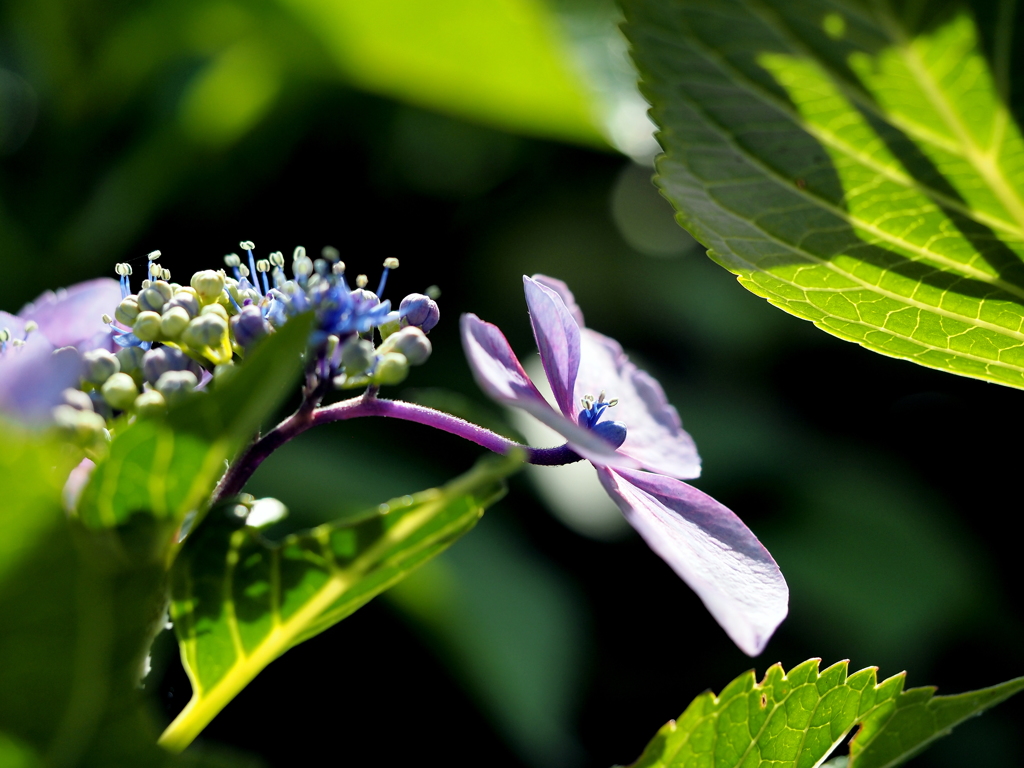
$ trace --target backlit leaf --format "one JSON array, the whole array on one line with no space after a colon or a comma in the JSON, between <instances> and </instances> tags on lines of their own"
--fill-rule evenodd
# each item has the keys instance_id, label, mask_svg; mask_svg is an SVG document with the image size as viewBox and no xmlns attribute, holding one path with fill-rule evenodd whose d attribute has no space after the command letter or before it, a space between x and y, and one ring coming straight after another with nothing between
<instances>
[{"instance_id":1,"label":"backlit leaf","mask_svg":"<svg viewBox=\"0 0 1024 768\"><path fill-rule=\"evenodd\" d=\"M627 30L665 152L658 162L657 183L677 208L679 221L750 290L828 332L878 352L959 374L1024 388L1024 141L1008 108L1011 4L1004 1L986 22L986 39L968 8L951 4L835 3L820 0L626 0Z\"/></svg>"},{"instance_id":2,"label":"backlit leaf","mask_svg":"<svg viewBox=\"0 0 1024 768\"><path fill-rule=\"evenodd\" d=\"M169 749L182 750L260 671L288 649L339 622L423 562L438 554L475 525L485 509L504 493L503 479L521 464L517 457L483 459L473 470L445 486L389 502L363 514L286 537L279 544L268 541L254 528L245 526L231 504L219 506L183 548L172 570L172 616L193 690L193 697L160 739Z\"/></svg>"}]
</instances>

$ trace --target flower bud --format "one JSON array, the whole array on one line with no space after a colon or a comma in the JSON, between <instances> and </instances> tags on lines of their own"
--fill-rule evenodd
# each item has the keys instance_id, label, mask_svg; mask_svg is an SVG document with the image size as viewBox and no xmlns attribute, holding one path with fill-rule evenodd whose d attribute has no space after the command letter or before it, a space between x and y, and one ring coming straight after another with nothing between
<instances>
[{"instance_id":1,"label":"flower bud","mask_svg":"<svg viewBox=\"0 0 1024 768\"><path fill-rule=\"evenodd\" d=\"M169 299L164 296L163 292L157 289L154 284L138 293L137 301L139 308L144 311L160 312L165 304Z\"/></svg>"},{"instance_id":2,"label":"flower bud","mask_svg":"<svg viewBox=\"0 0 1024 768\"><path fill-rule=\"evenodd\" d=\"M136 337L143 341L156 341L160 335L160 329L161 317L157 312L151 311L141 311L133 324L132 330Z\"/></svg>"},{"instance_id":3,"label":"flower bud","mask_svg":"<svg viewBox=\"0 0 1024 768\"><path fill-rule=\"evenodd\" d=\"M88 394L80 390L72 388L69 388L62 391L61 398L64 404L81 411L93 412L93 408L92 401Z\"/></svg>"},{"instance_id":4,"label":"flower bud","mask_svg":"<svg viewBox=\"0 0 1024 768\"><path fill-rule=\"evenodd\" d=\"M341 361L346 373L350 376L356 376L369 370L374 363L376 358L375 350L373 344L354 336L349 338L341 348Z\"/></svg>"},{"instance_id":5,"label":"flower bud","mask_svg":"<svg viewBox=\"0 0 1024 768\"><path fill-rule=\"evenodd\" d=\"M222 304L216 303L203 307L199 314L202 315L214 314L220 316L225 320L229 320L229 314L226 308Z\"/></svg>"},{"instance_id":6,"label":"flower bud","mask_svg":"<svg viewBox=\"0 0 1024 768\"><path fill-rule=\"evenodd\" d=\"M55 407L52 412L54 421L58 427L73 440L80 445L87 446L97 441L103 436L106 425L104 418L91 410L87 411L80 410L69 405L63 404Z\"/></svg>"},{"instance_id":7,"label":"flower bud","mask_svg":"<svg viewBox=\"0 0 1024 768\"><path fill-rule=\"evenodd\" d=\"M139 393L134 381L127 373L117 373L107 379L101 388L101 392L105 401L116 410L126 411L130 409Z\"/></svg>"},{"instance_id":8,"label":"flower bud","mask_svg":"<svg viewBox=\"0 0 1024 768\"><path fill-rule=\"evenodd\" d=\"M175 293L173 297L164 307L165 313L169 308L180 307L185 310L190 319L196 317L200 312L201 306L197 295L192 289L181 289Z\"/></svg>"},{"instance_id":9,"label":"flower bud","mask_svg":"<svg viewBox=\"0 0 1024 768\"><path fill-rule=\"evenodd\" d=\"M408 376L409 365L404 355L392 352L380 356L375 370L372 377L374 383L380 385L395 385L403 381Z\"/></svg>"},{"instance_id":10,"label":"flower bud","mask_svg":"<svg viewBox=\"0 0 1024 768\"><path fill-rule=\"evenodd\" d=\"M434 300L424 294L410 294L403 299L400 305L399 311L402 316L402 327L413 326L418 327L427 333L439 322L439 308Z\"/></svg>"},{"instance_id":11,"label":"flower bud","mask_svg":"<svg viewBox=\"0 0 1024 768\"><path fill-rule=\"evenodd\" d=\"M163 298L165 303L171 300L175 290L165 277L164 279L154 281L150 287L159 292ZM169 275L169 271L164 270L162 274Z\"/></svg>"},{"instance_id":12,"label":"flower bud","mask_svg":"<svg viewBox=\"0 0 1024 768\"><path fill-rule=\"evenodd\" d=\"M161 318L161 336L167 339L176 339L184 330L189 324L191 319L187 311L180 306L170 308L164 312Z\"/></svg>"},{"instance_id":13,"label":"flower bud","mask_svg":"<svg viewBox=\"0 0 1024 768\"><path fill-rule=\"evenodd\" d=\"M161 346L145 353L142 360L142 370L146 381L153 385L165 373L169 371L175 371L192 370L194 374L198 375L198 365L182 351L173 347Z\"/></svg>"},{"instance_id":14,"label":"flower bud","mask_svg":"<svg viewBox=\"0 0 1024 768\"><path fill-rule=\"evenodd\" d=\"M422 330L414 326L409 326L391 335L381 344L379 351L383 354L394 352L402 354L411 366L421 365L428 359L432 351L431 343Z\"/></svg>"},{"instance_id":15,"label":"flower bud","mask_svg":"<svg viewBox=\"0 0 1024 768\"><path fill-rule=\"evenodd\" d=\"M268 334L269 328L258 306L250 305L242 308L239 314L230 319L230 324L236 341L244 348L248 348Z\"/></svg>"},{"instance_id":16,"label":"flower bud","mask_svg":"<svg viewBox=\"0 0 1024 768\"><path fill-rule=\"evenodd\" d=\"M181 340L187 345L196 349L201 349L205 347L219 347L225 339L228 333L228 321L217 313L204 313L191 321L181 336Z\"/></svg>"},{"instance_id":17,"label":"flower bud","mask_svg":"<svg viewBox=\"0 0 1024 768\"><path fill-rule=\"evenodd\" d=\"M198 383L197 377L190 371L168 371L161 375L155 385L156 390L164 397L168 405L173 405L179 402L194 390Z\"/></svg>"},{"instance_id":18,"label":"flower bud","mask_svg":"<svg viewBox=\"0 0 1024 768\"><path fill-rule=\"evenodd\" d=\"M165 398L159 391L153 390L147 390L138 396L133 405L135 413L142 417L150 417L159 415L166 411L167 404Z\"/></svg>"},{"instance_id":19,"label":"flower bud","mask_svg":"<svg viewBox=\"0 0 1024 768\"><path fill-rule=\"evenodd\" d=\"M114 316L117 321L127 326L132 326L140 311L138 303L135 296L128 296L121 301L115 311Z\"/></svg>"},{"instance_id":20,"label":"flower bud","mask_svg":"<svg viewBox=\"0 0 1024 768\"><path fill-rule=\"evenodd\" d=\"M139 346L120 348L115 354L120 364L120 371L130 374L134 374L141 369L142 364L145 351Z\"/></svg>"},{"instance_id":21,"label":"flower bud","mask_svg":"<svg viewBox=\"0 0 1024 768\"><path fill-rule=\"evenodd\" d=\"M211 270L205 270L194 274L191 280L191 286L197 293L204 303L209 303L217 300L224 288L225 284L225 277L223 273Z\"/></svg>"},{"instance_id":22,"label":"flower bud","mask_svg":"<svg viewBox=\"0 0 1024 768\"><path fill-rule=\"evenodd\" d=\"M98 349L86 352L83 356L83 378L92 384L101 385L112 376L120 371L120 362L116 356L105 350Z\"/></svg>"}]
</instances>

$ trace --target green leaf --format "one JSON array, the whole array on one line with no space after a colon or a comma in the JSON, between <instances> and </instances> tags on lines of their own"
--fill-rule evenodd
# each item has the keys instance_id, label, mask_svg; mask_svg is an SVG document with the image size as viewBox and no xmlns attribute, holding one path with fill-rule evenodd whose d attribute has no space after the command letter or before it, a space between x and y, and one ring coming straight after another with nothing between
<instances>
[{"instance_id":1,"label":"green leaf","mask_svg":"<svg viewBox=\"0 0 1024 768\"><path fill-rule=\"evenodd\" d=\"M495 0L483 4L475 0L437 0L428 4L415 0L391 0L375 3L329 0L284 0L284 6L301 18L322 42L345 78L356 86L408 102L518 132L601 145L605 143L589 89L575 69L555 16L544 3L533 0Z\"/></svg>"},{"instance_id":2,"label":"green leaf","mask_svg":"<svg viewBox=\"0 0 1024 768\"><path fill-rule=\"evenodd\" d=\"M269 542L254 528L245 526L232 504L221 506L186 543L172 570L172 617L193 691L192 698L161 738L162 745L179 752L264 668L290 648L339 622L425 561L438 554L474 526L486 507L505 493L503 479L521 465L518 456L483 459L473 470L443 487L394 500L362 514L289 536L278 543Z\"/></svg>"},{"instance_id":3,"label":"green leaf","mask_svg":"<svg viewBox=\"0 0 1024 768\"><path fill-rule=\"evenodd\" d=\"M258 346L230 379L215 386L211 392L197 394L169 412L165 419L142 419L126 427L112 441L108 457L98 464L82 495L77 512L85 526L96 529L125 523L134 512L146 512L167 523L168 530L176 529L188 512L202 512L219 477L224 473L224 464L249 440L262 423L286 397L297 378L312 318L296 317Z\"/></svg>"},{"instance_id":4,"label":"green leaf","mask_svg":"<svg viewBox=\"0 0 1024 768\"><path fill-rule=\"evenodd\" d=\"M779 664L770 667L761 683L756 683L753 670L743 674L727 686L718 697L707 691L696 698L679 718L662 727L632 768L753 768L770 765L774 768L812 768L821 764L857 724L861 728L850 743L849 768L886 768L904 763L960 723L1024 689L1024 676L981 690L953 696L934 696L935 688L925 687L903 691L905 672L877 684L875 668L867 668L847 677L847 662L840 662L819 673L819 659L811 659L785 673Z\"/></svg>"},{"instance_id":5,"label":"green leaf","mask_svg":"<svg viewBox=\"0 0 1024 768\"><path fill-rule=\"evenodd\" d=\"M970 11L959 5L931 6L797 0L626 0L627 30L665 152L658 162L657 184L678 209L678 219L749 291L835 335L881 353L951 372L1024 388L1024 141L1008 108L1011 2L1002 2L982 35Z\"/></svg>"},{"instance_id":6,"label":"green leaf","mask_svg":"<svg viewBox=\"0 0 1024 768\"><path fill-rule=\"evenodd\" d=\"M181 761L156 746L158 730L139 685L150 641L165 621L166 575L161 561L152 559L154 520L140 517L117 529L90 532L64 514L60 491L74 456L42 437L13 432L0 424L0 477L4 478L0 520L0 766L158 766L207 764L204 758Z\"/></svg>"}]
</instances>

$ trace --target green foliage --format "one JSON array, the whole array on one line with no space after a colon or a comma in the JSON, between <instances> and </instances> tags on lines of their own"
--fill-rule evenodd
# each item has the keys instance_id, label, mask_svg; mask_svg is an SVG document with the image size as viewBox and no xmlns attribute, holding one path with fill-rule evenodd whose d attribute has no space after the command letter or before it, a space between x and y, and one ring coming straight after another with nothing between
<instances>
[{"instance_id":1,"label":"green foliage","mask_svg":"<svg viewBox=\"0 0 1024 768\"><path fill-rule=\"evenodd\" d=\"M504 493L503 479L520 465L519 457L489 458L479 462L475 469L441 488L397 499L360 515L289 536L278 543L269 542L255 528L247 527L233 504L221 505L185 545L172 570L172 616L193 690L192 699L160 739L162 744L177 751L188 745L209 721L268 664L292 647L343 619L419 565L439 553L474 526L484 510Z\"/></svg>"},{"instance_id":2,"label":"green foliage","mask_svg":"<svg viewBox=\"0 0 1024 768\"><path fill-rule=\"evenodd\" d=\"M1002 3L982 34L968 9L952 5L895 7L887 2L865 5L814 0L780 1L626 0L627 31L666 154L659 159L657 183L677 208L679 221L748 289L832 334L882 353L959 374L1024 388L1024 141L1008 108L1011 4Z\"/></svg>"},{"instance_id":3,"label":"green foliage","mask_svg":"<svg viewBox=\"0 0 1024 768\"><path fill-rule=\"evenodd\" d=\"M134 512L147 512L166 522L169 529L176 529L188 512L202 512L219 477L223 474L225 464L250 438L287 395L301 368L301 354L309 334L310 318L296 318L261 343L226 382L216 382L211 392L196 394L168 413L166 419L141 419L122 430L112 441L108 457L98 464L79 502L78 513L83 524L93 529L123 524Z\"/></svg>"},{"instance_id":4,"label":"green foliage","mask_svg":"<svg viewBox=\"0 0 1024 768\"><path fill-rule=\"evenodd\" d=\"M819 660L811 659L785 673L779 664L770 667L761 683L756 683L753 670L739 676L716 697L709 691L696 698L679 718L662 727L632 768L684 768L702 766L709 768L755 768L759 766L813 768L822 762L857 724L860 728L850 745L849 768L886 768L905 762L958 724L1024 689L1024 678L1017 678L993 687L954 696L935 696L933 686L903 691L905 672L877 684L875 668L867 668L847 677L847 662L840 662L819 673Z\"/></svg>"},{"instance_id":5,"label":"green foliage","mask_svg":"<svg viewBox=\"0 0 1024 768\"><path fill-rule=\"evenodd\" d=\"M0 428L0 475L3 479L4 501L0 516L0 692L0 764L7 766L80 766L208 764L196 756L182 762L155 746L157 727L141 700L140 682L149 641L163 623L165 573L161 563L153 559L153 520L141 517L118 529L91 533L66 517L60 502L61 485L73 459L62 446Z\"/></svg>"}]
</instances>

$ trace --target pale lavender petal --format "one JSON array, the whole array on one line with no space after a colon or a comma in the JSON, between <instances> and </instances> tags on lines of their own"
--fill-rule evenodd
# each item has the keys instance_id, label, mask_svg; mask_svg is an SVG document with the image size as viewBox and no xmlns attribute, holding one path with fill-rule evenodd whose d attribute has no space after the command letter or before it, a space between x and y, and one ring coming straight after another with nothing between
<instances>
[{"instance_id":1,"label":"pale lavender petal","mask_svg":"<svg viewBox=\"0 0 1024 768\"><path fill-rule=\"evenodd\" d=\"M0 412L18 421L34 426L50 422L52 408L60 403L63 390L78 384L82 364L80 355L73 347L56 350L42 334L32 332L24 345L16 346L8 343L4 352L0 352Z\"/></svg>"},{"instance_id":2,"label":"pale lavender petal","mask_svg":"<svg viewBox=\"0 0 1024 768\"><path fill-rule=\"evenodd\" d=\"M493 399L507 405L521 408L565 437L578 454L598 464L631 467L636 466L636 461L619 455L611 445L554 410L540 393L524 370L500 329L481 320L473 314L464 314L459 323L466 357L477 383Z\"/></svg>"},{"instance_id":3,"label":"pale lavender petal","mask_svg":"<svg viewBox=\"0 0 1024 768\"><path fill-rule=\"evenodd\" d=\"M0 331L5 330L9 331L12 339L24 339L25 335L24 329L25 321L16 315L12 315L4 311L0 311Z\"/></svg>"},{"instance_id":4,"label":"pale lavender petal","mask_svg":"<svg viewBox=\"0 0 1024 768\"><path fill-rule=\"evenodd\" d=\"M541 274L536 274L532 276L533 280L549 288L557 293L576 322L580 329L585 328L585 324L583 314L576 302L573 294L564 281Z\"/></svg>"},{"instance_id":5,"label":"pale lavender petal","mask_svg":"<svg viewBox=\"0 0 1024 768\"><path fill-rule=\"evenodd\" d=\"M576 378L580 360L580 330L576 321L557 292L524 275L524 286L533 330L540 356L557 405L564 415L574 420L580 409L574 395Z\"/></svg>"},{"instance_id":6,"label":"pale lavender petal","mask_svg":"<svg viewBox=\"0 0 1024 768\"><path fill-rule=\"evenodd\" d=\"M55 347L74 346L82 352L109 344L109 330L102 320L104 313L112 317L121 299L119 282L109 278L98 278L52 292L48 291L18 312L23 321L36 321L40 330Z\"/></svg>"},{"instance_id":7,"label":"pale lavender petal","mask_svg":"<svg viewBox=\"0 0 1024 768\"><path fill-rule=\"evenodd\" d=\"M71 471L62 491L62 498L65 510L69 513L74 513L77 507L78 501L88 482L95 467L95 463L86 457Z\"/></svg>"},{"instance_id":8,"label":"pale lavender petal","mask_svg":"<svg viewBox=\"0 0 1024 768\"><path fill-rule=\"evenodd\" d=\"M699 596L712 615L741 650L751 656L760 654L775 630L788 613L788 587L775 561L754 535L733 512L702 492L675 479L644 472L599 469L598 474L603 485L629 522L645 540Z\"/></svg>"},{"instance_id":9,"label":"pale lavender petal","mask_svg":"<svg viewBox=\"0 0 1024 768\"><path fill-rule=\"evenodd\" d=\"M615 340L590 329L582 329L581 334L581 356L575 395L576 401L588 394L597 397L603 390L609 399L618 399L618 404L605 412L604 419L622 422L627 427L627 438L618 451L635 459L644 469L682 479L691 479L700 476L701 463L694 441L683 428L677 411L668 401L659 383L632 363Z\"/></svg>"}]
</instances>

